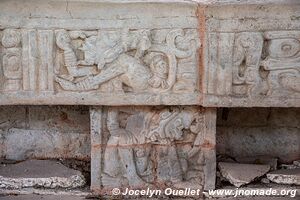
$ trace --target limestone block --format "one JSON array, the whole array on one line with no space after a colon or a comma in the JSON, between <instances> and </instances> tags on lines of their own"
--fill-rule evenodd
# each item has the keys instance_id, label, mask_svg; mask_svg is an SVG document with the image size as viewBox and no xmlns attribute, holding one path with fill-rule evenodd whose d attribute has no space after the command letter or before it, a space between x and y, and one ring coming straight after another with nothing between
<instances>
[{"instance_id":1,"label":"limestone block","mask_svg":"<svg viewBox=\"0 0 300 200\"><path fill-rule=\"evenodd\" d=\"M268 156L253 156L251 157L237 157L235 158L238 163L249 164L261 164L268 165L270 166L270 170L277 170L278 160L277 158Z\"/></svg>"},{"instance_id":2,"label":"limestone block","mask_svg":"<svg viewBox=\"0 0 300 200\"><path fill-rule=\"evenodd\" d=\"M74 188L81 187L85 185L85 180L81 172L74 170L70 169L55 161L45 160L28 160L23 162L15 164L3 165L0 166L0 188L14 189L29 188L39 187L48 188Z\"/></svg>"},{"instance_id":3,"label":"limestone block","mask_svg":"<svg viewBox=\"0 0 300 200\"><path fill-rule=\"evenodd\" d=\"M267 178L273 182L281 184L288 184L292 185L292 184L296 185L300 185L300 168L295 168L297 169L284 169L271 172L267 174Z\"/></svg>"},{"instance_id":4,"label":"limestone block","mask_svg":"<svg viewBox=\"0 0 300 200\"><path fill-rule=\"evenodd\" d=\"M89 111L88 107L82 106L28 106L28 128L31 130L38 130L55 132L66 133L85 134L89 134Z\"/></svg>"},{"instance_id":5,"label":"limestone block","mask_svg":"<svg viewBox=\"0 0 300 200\"><path fill-rule=\"evenodd\" d=\"M298 128L282 127L217 127L217 150L219 154L223 154L228 155L232 157L246 157L261 156L261 155L279 158L279 161L285 163L292 162L299 159L300 139L299 130Z\"/></svg>"},{"instance_id":6,"label":"limestone block","mask_svg":"<svg viewBox=\"0 0 300 200\"><path fill-rule=\"evenodd\" d=\"M3 138L3 156L8 159L17 160L22 160L30 158L72 158L83 159L85 160L90 158L90 138L88 134L72 133L63 133L51 131L30 130L18 129L14 128L0 136L4 137Z\"/></svg>"},{"instance_id":7,"label":"limestone block","mask_svg":"<svg viewBox=\"0 0 300 200\"><path fill-rule=\"evenodd\" d=\"M23 106L0 106L0 130L2 130L4 131L11 128L24 128L28 126L28 124L26 124L26 110L27 108Z\"/></svg>"},{"instance_id":8,"label":"limestone block","mask_svg":"<svg viewBox=\"0 0 300 200\"><path fill-rule=\"evenodd\" d=\"M267 107L300 107L300 87L300 42L299 38L300 34L299 18L300 10L300 6L299 2L280 4L262 4L256 1L249 3L244 1L237 3L231 2L221 6L217 3L210 6L204 11L205 19L206 23L205 27L206 37L204 53L205 64L204 77L205 81L203 89L204 97L203 106L234 107L252 107L256 106Z\"/></svg>"},{"instance_id":9,"label":"limestone block","mask_svg":"<svg viewBox=\"0 0 300 200\"><path fill-rule=\"evenodd\" d=\"M267 173L270 169L270 165L262 165L248 164L230 163L220 162L218 166L223 177L227 179L230 183L237 187L247 184L254 180L254 179L262 176Z\"/></svg>"},{"instance_id":10,"label":"limestone block","mask_svg":"<svg viewBox=\"0 0 300 200\"><path fill-rule=\"evenodd\" d=\"M155 188L160 189L166 187L179 188L212 189L214 187L216 167L215 144L215 124L216 114L215 109L188 106L180 107L146 107L95 107L91 109L92 166L92 183L91 187L94 192L110 194L111 190L116 187L123 189L130 187L133 188Z\"/></svg>"},{"instance_id":11,"label":"limestone block","mask_svg":"<svg viewBox=\"0 0 300 200\"><path fill-rule=\"evenodd\" d=\"M44 1L32 0L19 2L15 0L11 1L0 1L0 47L1 55L0 92L0 105L19 104L48 104L71 105L75 104L94 105L117 105L140 104L155 105L159 104L182 105L189 105L200 104L198 57L201 44L198 30L197 3L183 1L179 2L153 2L125 3L121 1L81 1L48 0Z\"/></svg>"}]
</instances>

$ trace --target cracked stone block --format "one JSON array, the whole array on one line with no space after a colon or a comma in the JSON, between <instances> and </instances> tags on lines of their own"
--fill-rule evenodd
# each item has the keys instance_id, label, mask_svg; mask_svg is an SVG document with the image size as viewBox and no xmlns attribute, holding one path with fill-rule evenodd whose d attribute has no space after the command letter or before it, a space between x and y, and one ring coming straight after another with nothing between
<instances>
[{"instance_id":1,"label":"cracked stone block","mask_svg":"<svg viewBox=\"0 0 300 200\"><path fill-rule=\"evenodd\" d=\"M249 164L263 164L268 165L272 168L269 170L277 170L277 167L278 159L273 157L267 156L253 156L251 157L238 157L234 158L236 159L238 163Z\"/></svg>"},{"instance_id":2,"label":"cracked stone block","mask_svg":"<svg viewBox=\"0 0 300 200\"><path fill-rule=\"evenodd\" d=\"M273 182L280 184L299 185L300 185L300 168L295 168L297 169L284 169L271 172L267 174L267 178Z\"/></svg>"},{"instance_id":3,"label":"cracked stone block","mask_svg":"<svg viewBox=\"0 0 300 200\"><path fill-rule=\"evenodd\" d=\"M3 136L3 155L6 159L19 160L24 160L30 158L76 158L84 160L90 158L90 138L89 134L85 134L73 132L69 133L69 132L64 133L56 131L50 130L31 130L11 128L8 132L3 133L2 138Z\"/></svg>"},{"instance_id":4,"label":"cracked stone block","mask_svg":"<svg viewBox=\"0 0 300 200\"><path fill-rule=\"evenodd\" d=\"M250 127L244 126L245 127L233 126L218 126L217 149L219 154L225 154L235 158L236 157L254 157L263 155L265 156L274 157L278 158L280 163L288 163L293 161L299 159L300 155L299 148L300 150L300 140L299 129L294 127L276 127L272 126L254 126Z\"/></svg>"},{"instance_id":5,"label":"cracked stone block","mask_svg":"<svg viewBox=\"0 0 300 200\"><path fill-rule=\"evenodd\" d=\"M92 183L91 187L94 192L101 193L110 193L111 189L116 187L122 189L129 187L136 188L146 188L151 187L159 189L168 187L182 189L182 188L205 189L214 188L216 167L215 144L215 109L205 109L200 107L186 106L172 106L170 107L116 107L92 108L91 113L92 161Z\"/></svg>"},{"instance_id":6,"label":"cracked stone block","mask_svg":"<svg viewBox=\"0 0 300 200\"><path fill-rule=\"evenodd\" d=\"M220 162L218 165L221 173L223 177L227 179L230 183L237 187L248 184L257 178L262 176L266 174L270 169L270 165L262 165L248 164L230 163Z\"/></svg>"},{"instance_id":7,"label":"cracked stone block","mask_svg":"<svg viewBox=\"0 0 300 200\"><path fill-rule=\"evenodd\" d=\"M10 189L34 188L38 187L42 188L57 189L61 188L68 189L76 188L84 186L86 182L83 176L80 171L74 170L67 167L61 164L56 161L48 160L29 160L15 164L1 165L0 168L0 188Z\"/></svg>"}]
</instances>

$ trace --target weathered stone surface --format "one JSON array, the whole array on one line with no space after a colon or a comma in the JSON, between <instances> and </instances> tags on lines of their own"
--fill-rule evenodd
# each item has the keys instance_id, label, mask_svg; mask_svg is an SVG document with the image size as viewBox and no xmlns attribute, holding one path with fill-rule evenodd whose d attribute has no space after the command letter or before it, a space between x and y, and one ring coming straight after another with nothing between
<instances>
[{"instance_id":1,"label":"weathered stone surface","mask_svg":"<svg viewBox=\"0 0 300 200\"><path fill-rule=\"evenodd\" d=\"M273 182L281 184L291 184L300 185L300 168L296 169L284 169L271 172L267 174L267 178Z\"/></svg>"},{"instance_id":2,"label":"weathered stone surface","mask_svg":"<svg viewBox=\"0 0 300 200\"><path fill-rule=\"evenodd\" d=\"M75 196L63 195L65 196L59 195L22 195L18 196L8 196L0 197L1 200L58 200L56 199L63 200L83 200L86 198L84 197ZM209 198L209 199L214 200L293 200L296 198L282 197L247 197L245 198L223 198L213 199ZM193 199L185 198L174 198L172 199L181 200L191 200ZM145 200L148 198L138 198L141 200ZM150 199L156 200L160 199L158 198L152 198Z\"/></svg>"},{"instance_id":3,"label":"weathered stone surface","mask_svg":"<svg viewBox=\"0 0 300 200\"><path fill-rule=\"evenodd\" d=\"M1 165L0 170L0 187L10 189L18 189L31 187L56 188L75 188L84 186L85 182L84 178L80 172L75 170L70 169L59 163L55 161L43 160L28 160L23 162L15 164L7 165Z\"/></svg>"},{"instance_id":4,"label":"weathered stone surface","mask_svg":"<svg viewBox=\"0 0 300 200\"><path fill-rule=\"evenodd\" d=\"M294 165L300 168L300 160L296 160L298 161L294 161L293 164Z\"/></svg>"},{"instance_id":5,"label":"weathered stone surface","mask_svg":"<svg viewBox=\"0 0 300 200\"><path fill-rule=\"evenodd\" d=\"M273 157L265 156L257 156L253 157L238 157L234 158L236 159L238 163L249 164L262 164L269 165L271 170L277 170L277 165L278 159Z\"/></svg>"},{"instance_id":6,"label":"weathered stone surface","mask_svg":"<svg viewBox=\"0 0 300 200\"><path fill-rule=\"evenodd\" d=\"M262 165L246 164L232 163L228 163L220 162L218 166L223 177L225 177L229 182L237 187L247 184L254 180L254 179L262 176L267 173L270 169L270 165Z\"/></svg>"},{"instance_id":7,"label":"weathered stone surface","mask_svg":"<svg viewBox=\"0 0 300 200\"><path fill-rule=\"evenodd\" d=\"M274 157L278 158L280 163L291 163L296 160L300 159L300 144L299 125L300 121L299 108L225 108L218 110L217 133L217 153L220 154L229 156L233 158L248 157L256 157L261 156Z\"/></svg>"},{"instance_id":8,"label":"weathered stone surface","mask_svg":"<svg viewBox=\"0 0 300 200\"><path fill-rule=\"evenodd\" d=\"M293 200L296 198L290 197L242 197L240 198L226 198L210 199L213 200Z\"/></svg>"},{"instance_id":9,"label":"weathered stone surface","mask_svg":"<svg viewBox=\"0 0 300 200\"><path fill-rule=\"evenodd\" d=\"M1 106L0 109L0 157L3 158L17 160L24 160L28 158L64 158L86 160L90 158L90 147L89 124L89 111L88 107L82 106L28 106Z\"/></svg>"},{"instance_id":10,"label":"weathered stone surface","mask_svg":"<svg viewBox=\"0 0 300 200\"><path fill-rule=\"evenodd\" d=\"M227 127L225 128L218 128L218 151L223 154L227 154L233 157L250 156L257 156L261 155L274 156L278 157L282 162L290 162L294 160L299 158L299 152L300 142L299 129L293 128L260 128L262 127L240 128Z\"/></svg>"},{"instance_id":11,"label":"weathered stone surface","mask_svg":"<svg viewBox=\"0 0 300 200\"><path fill-rule=\"evenodd\" d=\"M29 121L27 125L29 129L34 130L40 130L49 132L49 131L62 133L89 134L89 111L88 107L84 106L28 106L27 116L26 120Z\"/></svg>"},{"instance_id":12,"label":"weathered stone surface","mask_svg":"<svg viewBox=\"0 0 300 200\"><path fill-rule=\"evenodd\" d=\"M3 135L4 139L3 155L8 159L17 160L22 160L28 158L69 158L88 159L90 152L90 140L89 135L85 134L71 133L50 132L37 130L11 129Z\"/></svg>"},{"instance_id":13,"label":"weathered stone surface","mask_svg":"<svg viewBox=\"0 0 300 200\"><path fill-rule=\"evenodd\" d=\"M287 3L283 5L270 4L260 5L255 2L251 2L251 5L246 2L236 4L231 0L231 4L227 4L220 6L218 4L210 6L204 11L205 15L205 27L207 38L205 42L205 80L203 92L205 94L203 106L242 107L251 107L258 106L267 107L272 106L277 107L300 107L300 88L299 55L300 45L299 35L300 33L299 18L294 16L299 16L300 4L295 0L293 6Z\"/></svg>"},{"instance_id":14,"label":"weathered stone surface","mask_svg":"<svg viewBox=\"0 0 300 200\"><path fill-rule=\"evenodd\" d=\"M161 105L197 105L221 107L228 106L239 106L243 107L260 106L299 107L299 42L299 7L299 3L261 5L261 2L232 2L219 6L208 1L187 1L183 0L173 1L138 1L134 4L123 0L94 1L90 0L81 1L47 0L41 2L37 0L18 2L14 0L1 2L0 12L1 60L1 86L0 105L19 104L62 104L107 105Z\"/></svg>"},{"instance_id":15,"label":"weathered stone surface","mask_svg":"<svg viewBox=\"0 0 300 200\"><path fill-rule=\"evenodd\" d=\"M89 121L87 112L78 117L78 111L71 112L62 108L55 112L47 107L23 108L17 111L18 116L0 116L0 157L18 160L30 157L88 159L91 152L92 178L92 190L102 191L116 186L121 187L158 186L179 188L194 187L206 190L214 188L216 168L216 116L215 109L196 107L300 107L300 10L300 3L284 3L278 1L268 4L259 0L235 2L231 0L225 2L198 0L149 0L145 1L111 0L100 1L90 0L34 0L22 1L0 1L0 105L78 105L101 106L91 108ZM299 160L299 119L297 111L292 114L291 120L278 112L268 113L265 109L248 117L242 114L240 120L233 119L230 123L238 125L241 120L245 126L228 127L221 120L220 135L220 151L233 157L241 156L276 155L282 161ZM252 127L259 119L263 119L257 127ZM282 118L275 118L278 113Z\"/></svg>"},{"instance_id":16,"label":"weathered stone surface","mask_svg":"<svg viewBox=\"0 0 300 200\"><path fill-rule=\"evenodd\" d=\"M84 197L77 196L61 195L21 195L15 196L11 195L13 196L6 196L0 197L1 200L83 200L86 198Z\"/></svg>"},{"instance_id":17,"label":"weathered stone surface","mask_svg":"<svg viewBox=\"0 0 300 200\"><path fill-rule=\"evenodd\" d=\"M213 188L215 179L215 110L195 107L110 107L103 110L100 108L93 110L91 114L92 124L92 157L94 158L92 171L92 175L96 175L92 180L92 189L96 192L102 193L116 187L122 188L131 187L143 188L160 186L159 188L169 187L176 188L187 188L204 189L202 187ZM101 172L101 176L96 174Z\"/></svg>"},{"instance_id":18,"label":"weathered stone surface","mask_svg":"<svg viewBox=\"0 0 300 200\"><path fill-rule=\"evenodd\" d=\"M42 2L35 0L31 0L30 3L13 1L0 3L1 61L2 73L0 77L1 86L0 105L17 104L54 104L117 105L140 104L148 105L167 104L173 105L180 104L194 105L200 103L199 84L198 54L201 44L198 30L197 7L196 3L181 1L180 6L175 2L153 2L149 4L145 2L124 4L120 1L104 2L88 1L84 3L73 1L68 2L61 0L52 1L48 0ZM17 15L11 8L20 10Z\"/></svg>"}]
</instances>

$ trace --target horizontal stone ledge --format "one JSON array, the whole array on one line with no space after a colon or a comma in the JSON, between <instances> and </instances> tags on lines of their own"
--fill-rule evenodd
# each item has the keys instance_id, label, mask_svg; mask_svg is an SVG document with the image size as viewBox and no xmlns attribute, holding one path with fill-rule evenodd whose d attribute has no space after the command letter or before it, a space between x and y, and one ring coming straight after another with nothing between
<instances>
[{"instance_id":1,"label":"horizontal stone ledge","mask_svg":"<svg viewBox=\"0 0 300 200\"><path fill-rule=\"evenodd\" d=\"M32 95L20 92L20 93L0 95L0 105L121 105L184 105L197 105L201 104L201 95L196 93L196 94L137 94L93 94L77 93L57 94L41 93L37 95L34 94Z\"/></svg>"}]
</instances>

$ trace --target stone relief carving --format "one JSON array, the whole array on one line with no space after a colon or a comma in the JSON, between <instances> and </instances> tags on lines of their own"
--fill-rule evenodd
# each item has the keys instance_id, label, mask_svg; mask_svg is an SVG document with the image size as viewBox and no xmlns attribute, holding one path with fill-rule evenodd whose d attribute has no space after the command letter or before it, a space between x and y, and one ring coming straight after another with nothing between
<instances>
[{"instance_id":1,"label":"stone relief carving","mask_svg":"<svg viewBox=\"0 0 300 200\"><path fill-rule=\"evenodd\" d=\"M203 185L203 170L204 160L200 144L204 137L203 128L203 114L200 108L192 107L180 108L182 107L159 108L144 107L124 108L113 107L107 110L106 124L107 130L103 136L104 146L103 144L102 176L101 181L104 188L127 186L134 187L145 187L153 185L168 186L178 188L194 188L201 189Z\"/></svg>"},{"instance_id":2,"label":"stone relief carving","mask_svg":"<svg viewBox=\"0 0 300 200\"><path fill-rule=\"evenodd\" d=\"M17 91L21 89L22 85L22 68L21 61L22 57L21 42L21 35L19 31L20 30L12 29L7 29L3 31L2 36L2 40L1 40L3 48L2 57L2 69L4 77L3 84L3 91Z\"/></svg>"},{"instance_id":3,"label":"stone relief carving","mask_svg":"<svg viewBox=\"0 0 300 200\"><path fill-rule=\"evenodd\" d=\"M300 91L300 31L287 32L281 31L283 32L266 32L265 37L268 41L267 49L268 55L261 63L265 70L269 72L267 79L269 89L268 94L270 95L280 92L280 89L289 90L289 91L299 93Z\"/></svg>"},{"instance_id":4,"label":"stone relief carving","mask_svg":"<svg viewBox=\"0 0 300 200\"><path fill-rule=\"evenodd\" d=\"M180 62L185 59L190 59L195 60L196 53L199 46L196 33L194 30L185 31L181 29L156 32L149 30L137 30L131 31L127 29L112 31L93 31L95 32L56 30L56 44L63 52L63 66L67 69L66 73L58 72L55 79L64 90L69 91L88 91L100 89L102 91L110 92L114 91L121 92L141 92L145 91L152 92L162 92L172 90L178 78L178 74ZM192 72L185 72L191 76L196 75ZM76 43L76 39L78 43L76 48L72 43ZM82 59L77 55L80 50ZM192 77L196 82L197 77ZM178 85L176 90L181 90ZM196 84L191 85L196 87Z\"/></svg>"},{"instance_id":5,"label":"stone relief carving","mask_svg":"<svg viewBox=\"0 0 300 200\"><path fill-rule=\"evenodd\" d=\"M254 96L259 94L260 90L260 84L259 69L260 61L263 45L263 37L261 33L238 33L235 37L235 43L233 53L234 51L233 60L233 89L235 93L241 94L245 94L249 96Z\"/></svg>"},{"instance_id":6,"label":"stone relief carving","mask_svg":"<svg viewBox=\"0 0 300 200\"><path fill-rule=\"evenodd\" d=\"M121 29L117 30L73 31L63 29L55 30L13 29L4 29L1 38L1 57L2 79L6 79L2 84L3 92L23 90L28 91L48 91L59 93L68 91L77 92L85 92L89 91L110 93L147 92L151 93L170 92L195 92L198 88L198 70L195 66L197 65L197 50L199 46L198 32L194 29L161 29L149 30L145 29L137 30Z\"/></svg>"},{"instance_id":7,"label":"stone relief carving","mask_svg":"<svg viewBox=\"0 0 300 200\"><path fill-rule=\"evenodd\" d=\"M297 97L300 91L300 67L300 31L272 31L270 32L252 32L230 33L222 33L217 36L211 36L212 42L220 37L219 45L225 45L218 48L215 46L211 45L210 50L213 56L209 62L218 64L211 66L218 68L215 70L210 70L212 74L211 77L217 76L215 79L209 78L209 93L213 94L226 95L237 97L246 97L252 99L259 97L263 98L284 96ZM231 85L228 86L228 93L220 92L215 88L221 87L217 84L227 84L232 80ZM224 54L230 55L232 50L232 56L225 58ZM233 38L233 41L229 40L225 42L225 38ZM226 63L232 63L226 65L219 62L224 62L226 58ZM222 70L223 74L222 76L217 73ZM218 60L218 55L223 58ZM227 78L220 79L219 76ZM227 69L223 69L225 65ZM227 46L230 48L223 48Z\"/></svg>"}]
</instances>

